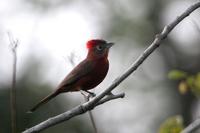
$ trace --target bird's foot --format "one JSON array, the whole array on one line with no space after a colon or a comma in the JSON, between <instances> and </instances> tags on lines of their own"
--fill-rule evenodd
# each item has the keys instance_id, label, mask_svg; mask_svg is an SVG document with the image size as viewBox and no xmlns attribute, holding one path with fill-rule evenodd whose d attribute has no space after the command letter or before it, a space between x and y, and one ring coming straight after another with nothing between
<instances>
[{"instance_id":1,"label":"bird's foot","mask_svg":"<svg viewBox=\"0 0 200 133\"><path fill-rule=\"evenodd\" d=\"M89 94L88 97L95 97L97 95L95 93L85 90L85 92L87 92Z\"/></svg>"},{"instance_id":2,"label":"bird's foot","mask_svg":"<svg viewBox=\"0 0 200 133\"><path fill-rule=\"evenodd\" d=\"M87 91L83 90L80 90L81 94L83 95L86 100L86 101L90 101L88 100L92 97L95 97L96 95L96 94L92 92L85 90ZM86 93L87 93L87 94L86 95Z\"/></svg>"}]
</instances>

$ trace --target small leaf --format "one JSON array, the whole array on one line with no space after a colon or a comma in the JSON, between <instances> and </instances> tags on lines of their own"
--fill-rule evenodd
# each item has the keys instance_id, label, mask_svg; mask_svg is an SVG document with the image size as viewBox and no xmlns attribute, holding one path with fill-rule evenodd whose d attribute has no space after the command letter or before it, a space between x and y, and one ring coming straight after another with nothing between
<instances>
[{"instance_id":1,"label":"small leaf","mask_svg":"<svg viewBox=\"0 0 200 133\"><path fill-rule=\"evenodd\" d=\"M168 73L168 78L174 80L178 80L183 79L187 77L187 73L183 71L177 70L173 70Z\"/></svg>"},{"instance_id":2,"label":"small leaf","mask_svg":"<svg viewBox=\"0 0 200 133\"><path fill-rule=\"evenodd\" d=\"M190 89L194 88L194 84L195 78L194 76L190 76L186 78L186 82Z\"/></svg>"},{"instance_id":3,"label":"small leaf","mask_svg":"<svg viewBox=\"0 0 200 133\"><path fill-rule=\"evenodd\" d=\"M193 87L190 89L192 89L192 93L198 97L200 96L200 73L198 73L195 77L193 81Z\"/></svg>"},{"instance_id":4,"label":"small leaf","mask_svg":"<svg viewBox=\"0 0 200 133\"><path fill-rule=\"evenodd\" d=\"M196 88L200 90L200 73L198 73L195 80L195 87L198 87Z\"/></svg>"},{"instance_id":5,"label":"small leaf","mask_svg":"<svg viewBox=\"0 0 200 133\"><path fill-rule=\"evenodd\" d=\"M184 81L183 81L179 83L179 87L178 88L180 93L182 94L186 94L187 93L189 89L187 83Z\"/></svg>"},{"instance_id":6,"label":"small leaf","mask_svg":"<svg viewBox=\"0 0 200 133\"><path fill-rule=\"evenodd\" d=\"M164 123L160 126L159 133L180 133L183 129L183 118L180 116L179 115L171 117L164 121Z\"/></svg>"}]
</instances>

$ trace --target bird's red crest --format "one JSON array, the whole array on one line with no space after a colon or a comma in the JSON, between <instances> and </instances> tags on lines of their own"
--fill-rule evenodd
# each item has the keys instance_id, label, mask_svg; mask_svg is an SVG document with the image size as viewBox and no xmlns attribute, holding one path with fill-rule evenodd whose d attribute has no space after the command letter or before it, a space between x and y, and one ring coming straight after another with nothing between
<instances>
[{"instance_id":1,"label":"bird's red crest","mask_svg":"<svg viewBox=\"0 0 200 133\"><path fill-rule=\"evenodd\" d=\"M89 49L96 46L97 45L101 44L105 44L106 42L106 41L99 39L95 39L93 40L89 40L86 45L87 48Z\"/></svg>"}]
</instances>

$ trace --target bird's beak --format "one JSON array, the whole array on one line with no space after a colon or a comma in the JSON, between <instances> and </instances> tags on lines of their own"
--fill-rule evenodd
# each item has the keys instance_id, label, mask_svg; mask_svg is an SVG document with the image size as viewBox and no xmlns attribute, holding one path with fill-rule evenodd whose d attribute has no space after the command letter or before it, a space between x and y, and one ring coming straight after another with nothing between
<instances>
[{"instance_id":1,"label":"bird's beak","mask_svg":"<svg viewBox=\"0 0 200 133\"><path fill-rule=\"evenodd\" d=\"M114 44L113 42L109 42L111 43L107 43L106 47L107 45L107 49L108 48L112 47Z\"/></svg>"}]
</instances>

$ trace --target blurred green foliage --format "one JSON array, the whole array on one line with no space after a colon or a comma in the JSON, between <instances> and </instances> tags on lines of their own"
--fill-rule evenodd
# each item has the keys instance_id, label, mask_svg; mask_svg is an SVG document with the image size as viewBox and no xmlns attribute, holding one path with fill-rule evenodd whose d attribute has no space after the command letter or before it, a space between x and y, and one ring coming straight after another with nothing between
<instances>
[{"instance_id":1,"label":"blurred green foliage","mask_svg":"<svg viewBox=\"0 0 200 133\"><path fill-rule=\"evenodd\" d=\"M180 116L175 116L171 117L165 120L160 127L159 132L160 133L180 133L183 129L183 118Z\"/></svg>"},{"instance_id":2,"label":"blurred green foliage","mask_svg":"<svg viewBox=\"0 0 200 133\"><path fill-rule=\"evenodd\" d=\"M174 80L179 80L187 77L187 73L183 71L177 70L173 70L168 73L168 78Z\"/></svg>"},{"instance_id":3,"label":"blurred green foliage","mask_svg":"<svg viewBox=\"0 0 200 133\"><path fill-rule=\"evenodd\" d=\"M178 88L180 93L183 94L185 94L190 91L191 92L196 96L198 96L196 97L200 96L200 73L198 72L197 74L191 75L190 75L186 72L178 70L171 70L168 75L168 78L174 80L178 80L179 82Z\"/></svg>"}]
</instances>

